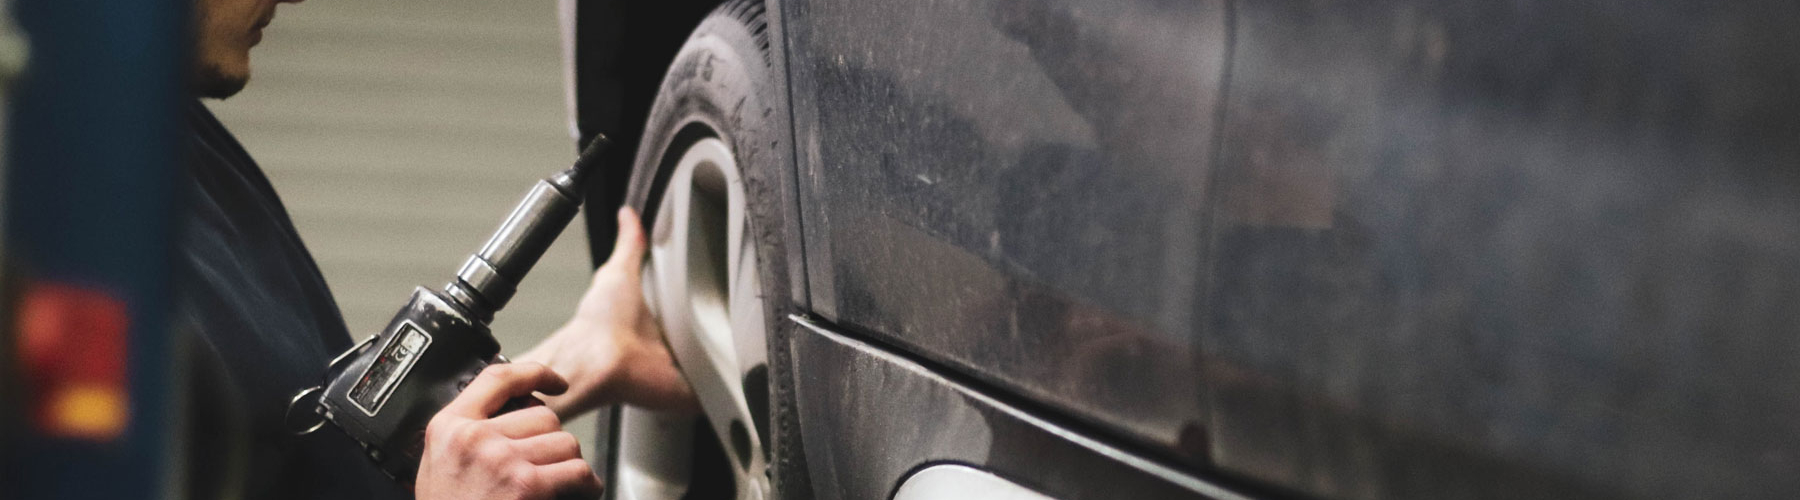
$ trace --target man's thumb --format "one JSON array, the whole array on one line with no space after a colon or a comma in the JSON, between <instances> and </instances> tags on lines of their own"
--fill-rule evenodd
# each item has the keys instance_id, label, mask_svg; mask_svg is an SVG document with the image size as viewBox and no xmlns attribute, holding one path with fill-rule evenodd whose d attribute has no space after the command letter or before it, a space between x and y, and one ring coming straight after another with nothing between
<instances>
[{"instance_id":1,"label":"man's thumb","mask_svg":"<svg viewBox=\"0 0 1800 500\"><path fill-rule=\"evenodd\" d=\"M636 271L642 261L646 245L642 224L636 212L631 207L621 207L617 214L617 237L612 254L609 258L609 263L615 261L626 265L627 270Z\"/></svg>"}]
</instances>

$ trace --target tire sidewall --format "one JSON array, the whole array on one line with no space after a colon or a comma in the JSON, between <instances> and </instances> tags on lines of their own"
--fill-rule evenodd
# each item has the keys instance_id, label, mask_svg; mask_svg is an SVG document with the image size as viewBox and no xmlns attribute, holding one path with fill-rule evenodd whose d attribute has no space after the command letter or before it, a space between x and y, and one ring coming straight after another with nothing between
<instances>
[{"instance_id":1,"label":"tire sidewall","mask_svg":"<svg viewBox=\"0 0 1800 500\"><path fill-rule=\"evenodd\" d=\"M760 19L746 19L745 2L730 2L706 18L682 47L664 78L645 127L624 200L641 214L647 227L654 227L657 209L681 153L698 140L713 136L730 146L743 180L749 220L748 231L756 240L765 313L765 330L770 346L768 407L768 426L793 430L762 433L763 442L772 456L770 466L776 468L775 498L809 498L797 428L792 416L791 385L783 319L797 310L790 295L789 256L785 235L790 234L780 186L791 168L791 130L786 123L786 96L771 58L757 41Z\"/></svg>"}]
</instances>

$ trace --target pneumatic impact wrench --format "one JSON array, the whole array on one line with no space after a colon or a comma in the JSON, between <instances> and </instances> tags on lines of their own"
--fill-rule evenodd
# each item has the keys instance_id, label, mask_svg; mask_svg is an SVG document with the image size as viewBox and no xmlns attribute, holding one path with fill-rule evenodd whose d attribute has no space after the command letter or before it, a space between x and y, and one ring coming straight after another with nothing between
<instances>
[{"instance_id":1,"label":"pneumatic impact wrench","mask_svg":"<svg viewBox=\"0 0 1800 500\"><path fill-rule=\"evenodd\" d=\"M322 386L305 389L291 399L286 424L298 434L308 434L330 423L362 445L368 457L387 475L410 485L420 464L426 425L487 365L506 361L488 327L495 313L507 304L519 282L577 213L584 193L583 185L609 141L603 135L594 138L570 168L538 182L489 239L463 266L441 291L417 287L408 301L381 332L347 350L329 363ZM502 412L542 403L528 396L509 402Z\"/></svg>"}]
</instances>

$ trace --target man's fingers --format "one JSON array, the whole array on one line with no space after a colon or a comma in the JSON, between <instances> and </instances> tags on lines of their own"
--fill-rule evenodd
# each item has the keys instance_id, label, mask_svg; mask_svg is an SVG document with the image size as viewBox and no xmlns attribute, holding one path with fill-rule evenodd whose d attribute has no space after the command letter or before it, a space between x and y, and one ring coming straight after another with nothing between
<instances>
[{"instance_id":1,"label":"man's fingers","mask_svg":"<svg viewBox=\"0 0 1800 500\"><path fill-rule=\"evenodd\" d=\"M601 490L601 483L598 477L584 460L577 458L538 467L538 471L541 477L555 487L558 492L574 496L589 497L600 495Z\"/></svg>"},{"instance_id":2,"label":"man's fingers","mask_svg":"<svg viewBox=\"0 0 1800 500\"><path fill-rule=\"evenodd\" d=\"M490 425L501 434L511 439L522 439L561 430L561 424L555 413L548 406L536 406L502 414L491 419Z\"/></svg>"},{"instance_id":3,"label":"man's fingers","mask_svg":"<svg viewBox=\"0 0 1800 500\"><path fill-rule=\"evenodd\" d=\"M581 453L578 439L572 434L568 432L552 432L538 435L515 441L515 446L526 460L535 465L547 465L554 464L572 459L581 459Z\"/></svg>"},{"instance_id":4,"label":"man's fingers","mask_svg":"<svg viewBox=\"0 0 1800 500\"><path fill-rule=\"evenodd\" d=\"M484 419L495 413L511 398L531 395L534 391L549 394L559 394L567 390L568 384L564 379L542 364L525 362L488 365L466 389L442 411L447 413L473 419Z\"/></svg>"}]
</instances>

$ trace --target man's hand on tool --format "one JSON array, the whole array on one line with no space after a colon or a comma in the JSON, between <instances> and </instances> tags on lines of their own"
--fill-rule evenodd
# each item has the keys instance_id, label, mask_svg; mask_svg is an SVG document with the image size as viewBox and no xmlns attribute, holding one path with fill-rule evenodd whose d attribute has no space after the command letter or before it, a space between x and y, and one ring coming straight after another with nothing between
<instances>
[{"instance_id":1,"label":"man's hand on tool","mask_svg":"<svg viewBox=\"0 0 1800 500\"><path fill-rule=\"evenodd\" d=\"M559 416L568 417L607 404L630 404L657 410L698 411L698 401L675 365L658 323L643 301L641 273L646 247L645 235L638 215L628 207L618 211L618 234L614 250L606 263L594 274L592 283L578 305L576 313L567 324L518 360L543 363L569 379L571 389L565 394L544 399Z\"/></svg>"},{"instance_id":2,"label":"man's hand on tool","mask_svg":"<svg viewBox=\"0 0 1800 500\"><path fill-rule=\"evenodd\" d=\"M510 399L530 396L534 391L546 394L561 394L569 384L547 367L536 363L491 364L455 399L429 422L415 489L419 500L504 499L548 499L564 494L592 497L600 494L601 482L581 457L578 439L562 430L560 421L549 408L538 406L495 415Z\"/></svg>"}]
</instances>

